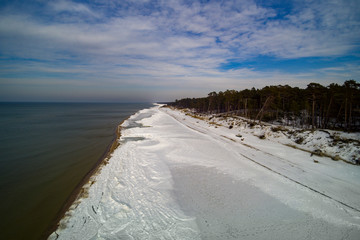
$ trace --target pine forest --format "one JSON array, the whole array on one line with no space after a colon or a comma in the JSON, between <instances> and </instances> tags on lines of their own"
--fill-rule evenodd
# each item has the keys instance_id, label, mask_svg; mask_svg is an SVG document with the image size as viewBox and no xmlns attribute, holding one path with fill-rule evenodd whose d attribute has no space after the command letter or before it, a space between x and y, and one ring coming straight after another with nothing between
<instances>
[{"instance_id":1,"label":"pine forest","mask_svg":"<svg viewBox=\"0 0 360 240\"><path fill-rule=\"evenodd\" d=\"M209 93L207 97L197 98L188 98L177 100L169 105L179 108L188 108L198 113L218 114L225 113L241 116L255 121L262 122L262 121L294 126L304 128L312 128L331 129L351 131L360 131L360 84L353 80L348 80L342 85L333 83L326 87L316 83L311 83L304 89L287 85L267 86L261 89L230 90Z\"/></svg>"}]
</instances>

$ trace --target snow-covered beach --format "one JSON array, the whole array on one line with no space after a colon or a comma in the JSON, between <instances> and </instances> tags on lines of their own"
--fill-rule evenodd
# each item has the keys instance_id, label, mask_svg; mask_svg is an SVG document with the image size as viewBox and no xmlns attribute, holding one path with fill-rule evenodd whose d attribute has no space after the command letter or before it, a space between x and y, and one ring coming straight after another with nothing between
<instances>
[{"instance_id":1,"label":"snow-covered beach","mask_svg":"<svg viewBox=\"0 0 360 240\"><path fill-rule=\"evenodd\" d=\"M48 239L360 239L360 167L340 161L334 161L330 158L312 155L308 152L290 147L291 144L275 134L260 140L259 135L264 134L264 129L256 129L252 132L240 125L227 126L218 121L195 118L184 112L157 106L139 111L123 123L119 146L98 174L93 177L87 187L87 196L76 201L58 228Z\"/></svg>"}]
</instances>

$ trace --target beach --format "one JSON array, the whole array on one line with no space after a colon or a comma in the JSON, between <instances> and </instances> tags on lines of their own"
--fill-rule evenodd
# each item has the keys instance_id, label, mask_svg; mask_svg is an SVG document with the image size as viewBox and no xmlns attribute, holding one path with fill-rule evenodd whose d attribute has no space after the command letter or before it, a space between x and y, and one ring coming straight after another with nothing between
<instances>
[{"instance_id":1,"label":"beach","mask_svg":"<svg viewBox=\"0 0 360 240\"><path fill-rule=\"evenodd\" d=\"M116 137L116 128L124 120L141 109L151 106L150 104L87 103L0 103L0 188L4 197L0 200L0 211L4 217L0 219L1 236L5 239L44 239L53 231L54 227L77 196L83 185L106 156L111 147L110 145Z\"/></svg>"},{"instance_id":2,"label":"beach","mask_svg":"<svg viewBox=\"0 0 360 240\"><path fill-rule=\"evenodd\" d=\"M86 195L78 198L60 222L58 229L48 239L357 239L360 234L360 173L358 167L341 161L334 161L326 157L312 156L307 152L296 149L270 139L261 139L238 128L231 128L218 124L211 124L180 111L156 105L152 108L141 110L122 123L119 145L99 170L84 187L88 190ZM242 138L236 137L241 133Z\"/></svg>"}]
</instances>

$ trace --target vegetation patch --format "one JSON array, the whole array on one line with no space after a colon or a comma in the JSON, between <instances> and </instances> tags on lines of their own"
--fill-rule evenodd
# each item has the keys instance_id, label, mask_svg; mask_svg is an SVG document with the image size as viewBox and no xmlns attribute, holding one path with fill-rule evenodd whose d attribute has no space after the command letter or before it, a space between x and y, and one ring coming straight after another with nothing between
<instances>
[{"instance_id":1,"label":"vegetation patch","mask_svg":"<svg viewBox=\"0 0 360 240\"><path fill-rule=\"evenodd\" d=\"M224 126L216 122L212 121L213 122L209 122L209 124L217 126Z\"/></svg>"},{"instance_id":2,"label":"vegetation patch","mask_svg":"<svg viewBox=\"0 0 360 240\"><path fill-rule=\"evenodd\" d=\"M198 119L203 121L206 119L204 117L197 115L189 113L186 113L187 116L191 116L193 118Z\"/></svg>"},{"instance_id":3,"label":"vegetation patch","mask_svg":"<svg viewBox=\"0 0 360 240\"><path fill-rule=\"evenodd\" d=\"M307 129L331 129L335 130L339 129L352 132L356 131L360 131L360 113L359 109L360 97L360 84L354 80L347 80L341 85L333 83L328 86L324 86L318 83L309 83L306 88L291 87L287 85L266 86L260 90L255 88L240 90L229 90L209 93L207 97L195 98L188 98L177 100L169 105L182 109L185 108L192 109L198 113L215 113L220 117L225 119L236 115L244 117L260 123L263 121L278 122L284 125Z\"/></svg>"},{"instance_id":4,"label":"vegetation patch","mask_svg":"<svg viewBox=\"0 0 360 240\"><path fill-rule=\"evenodd\" d=\"M265 134L262 134L257 137L260 139L266 139L266 138Z\"/></svg>"},{"instance_id":5,"label":"vegetation patch","mask_svg":"<svg viewBox=\"0 0 360 240\"><path fill-rule=\"evenodd\" d=\"M356 146L360 146L360 141L359 141L355 139L344 139L340 137L337 135L330 135L330 138L332 138L334 145L339 144L354 144Z\"/></svg>"},{"instance_id":6,"label":"vegetation patch","mask_svg":"<svg viewBox=\"0 0 360 240\"><path fill-rule=\"evenodd\" d=\"M304 141L304 137L298 137L295 141L295 143L300 144L302 144Z\"/></svg>"},{"instance_id":7,"label":"vegetation patch","mask_svg":"<svg viewBox=\"0 0 360 240\"><path fill-rule=\"evenodd\" d=\"M283 127L279 126L273 126L272 128L271 126L271 131L274 132L284 131L285 129Z\"/></svg>"},{"instance_id":8,"label":"vegetation patch","mask_svg":"<svg viewBox=\"0 0 360 240\"><path fill-rule=\"evenodd\" d=\"M320 157L324 156L324 153L319 149L314 149L316 150L312 151L310 156L316 155L317 156L322 156Z\"/></svg>"}]
</instances>

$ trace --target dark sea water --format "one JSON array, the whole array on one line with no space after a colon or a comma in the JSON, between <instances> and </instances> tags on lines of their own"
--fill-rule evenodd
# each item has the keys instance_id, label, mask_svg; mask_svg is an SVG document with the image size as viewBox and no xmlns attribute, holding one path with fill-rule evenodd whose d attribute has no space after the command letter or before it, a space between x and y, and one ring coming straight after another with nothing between
<instances>
[{"instance_id":1,"label":"dark sea water","mask_svg":"<svg viewBox=\"0 0 360 240\"><path fill-rule=\"evenodd\" d=\"M84 103L0 103L0 215L0 239L40 239L53 222L72 192L85 176L96 164L106 151L114 138L116 127L129 116L141 109L151 106L150 104Z\"/></svg>"}]
</instances>

